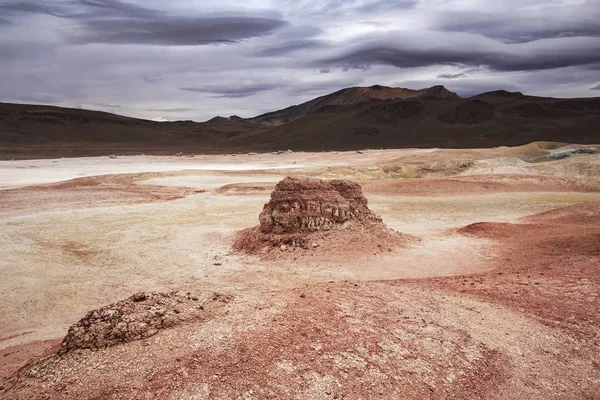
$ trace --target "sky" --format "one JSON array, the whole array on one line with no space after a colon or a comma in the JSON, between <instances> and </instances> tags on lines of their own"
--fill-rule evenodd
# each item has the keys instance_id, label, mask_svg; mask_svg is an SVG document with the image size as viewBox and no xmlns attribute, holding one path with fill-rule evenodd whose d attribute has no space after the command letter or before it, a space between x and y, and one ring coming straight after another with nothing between
<instances>
[{"instance_id":1,"label":"sky","mask_svg":"<svg viewBox=\"0 0 600 400\"><path fill-rule=\"evenodd\" d=\"M228 0L210 1L188 0L0 0L0 101L43 104L92 109L148 119L204 121L217 115L250 117L303 102L345 87L379 85L418 89L441 84L465 97L488 91L501 89L534 95L558 97L600 97L600 0Z\"/></svg>"}]
</instances>

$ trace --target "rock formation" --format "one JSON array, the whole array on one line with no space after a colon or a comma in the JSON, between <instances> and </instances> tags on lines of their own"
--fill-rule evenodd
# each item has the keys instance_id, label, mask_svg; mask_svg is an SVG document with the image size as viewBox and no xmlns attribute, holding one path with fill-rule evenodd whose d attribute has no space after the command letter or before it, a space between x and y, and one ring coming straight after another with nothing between
<instances>
[{"instance_id":1,"label":"rock formation","mask_svg":"<svg viewBox=\"0 0 600 400\"><path fill-rule=\"evenodd\" d=\"M159 330L169 328L186 321L206 318L214 312L214 308L220 303L227 303L231 298L222 294L204 295L185 294L178 292L163 293L151 292L139 292L126 299L89 312L85 317L70 327L67 334L61 344L61 352L63 353L78 349L87 349L96 350L136 340L144 339L157 334Z\"/></svg>"},{"instance_id":2,"label":"rock formation","mask_svg":"<svg viewBox=\"0 0 600 400\"><path fill-rule=\"evenodd\" d=\"M371 212L367 206L367 200L363 195L359 185L351 181L343 180L324 181L316 179L301 179L288 177L277 184L269 202L264 207L259 217L261 232L279 234L306 231L314 231L341 228L351 220L377 222L381 223L381 219Z\"/></svg>"},{"instance_id":3,"label":"rock formation","mask_svg":"<svg viewBox=\"0 0 600 400\"><path fill-rule=\"evenodd\" d=\"M297 249L310 249L318 252L327 253L329 257L357 252L372 254L385 248L388 252L394 247L405 242L408 237L386 228L381 219L371 211L359 185L348 180L335 180L327 181L316 179L288 177L278 183L259 216L260 225L242 231L237 234L233 248L244 253L257 254L271 259L274 253Z\"/></svg>"}]
</instances>

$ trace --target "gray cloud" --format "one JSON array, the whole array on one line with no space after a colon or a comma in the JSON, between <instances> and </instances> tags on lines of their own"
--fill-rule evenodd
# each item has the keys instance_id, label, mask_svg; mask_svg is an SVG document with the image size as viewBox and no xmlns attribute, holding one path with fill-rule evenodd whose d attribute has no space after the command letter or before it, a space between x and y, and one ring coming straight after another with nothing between
<instances>
[{"instance_id":1,"label":"gray cloud","mask_svg":"<svg viewBox=\"0 0 600 400\"><path fill-rule=\"evenodd\" d=\"M590 88L590 90L600 90L600 84L598 84Z\"/></svg>"},{"instance_id":2,"label":"gray cloud","mask_svg":"<svg viewBox=\"0 0 600 400\"><path fill-rule=\"evenodd\" d=\"M0 100L48 103L57 105L99 107L127 115L150 118L175 116L182 119L206 120L217 114L251 116L292 105L348 86L365 85L408 86L414 89L442 84L464 96L500 89L544 96L579 97L598 95L600 63L600 3L596 0L278 0L221 0L217 2L181 0L0 0L0 67L3 71Z\"/></svg>"},{"instance_id":3,"label":"gray cloud","mask_svg":"<svg viewBox=\"0 0 600 400\"><path fill-rule=\"evenodd\" d=\"M53 5L41 4L30 2L11 2L7 3L0 3L0 12L6 15L17 15L21 13L37 13L46 14L59 17L68 16L67 10L63 6L59 5Z\"/></svg>"},{"instance_id":4,"label":"gray cloud","mask_svg":"<svg viewBox=\"0 0 600 400\"><path fill-rule=\"evenodd\" d=\"M323 49L329 47L324 41L311 39L304 40L297 40L284 42L258 50L252 55L264 57L273 57L284 56L290 53L300 51L308 51L318 49Z\"/></svg>"},{"instance_id":5,"label":"gray cloud","mask_svg":"<svg viewBox=\"0 0 600 400\"><path fill-rule=\"evenodd\" d=\"M198 45L234 43L247 38L265 35L284 25L283 21L268 18L252 17L199 17L191 18L166 16L159 19L101 19L84 21L84 33L80 35L73 35L72 42L77 43L149 44L156 45Z\"/></svg>"},{"instance_id":6,"label":"gray cloud","mask_svg":"<svg viewBox=\"0 0 600 400\"><path fill-rule=\"evenodd\" d=\"M407 9L411 9L415 7L419 2L418 0L379 0L377 1L368 1L361 5L354 7L353 11L360 13L387 12L398 10Z\"/></svg>"},{"instance_id":7,"label":"gray cloud","mask_svg":"<svg viewBox=\"0 0 600 400\"><path fill-rule=\"evenodd\" d=\"M333 80L323 81L291 82L288 90L291 95L315 95L319 96L348 87L360 85L363 79L359 77L354 78L334 79Z\"/></svg>"},{"instance_id":8,"label":"gray cloud","mask_svg":"<svg viewBox=\"0 0 600 400\"><path fill-rule=\"evenodd\" d=\"M548 38L588 36L600 36L600 25L597 20L600 16L600 3L594 0L589 0L580 5L574 5L567 2L539 2L534 9L518 12L519 5L527 7L527 2L516 4L507 3L505 7L486 11L476 10L447 11L443 13L432 14L433 28L437 30L447 31L476 33L508 42L526 42Z\"/></svg>"},{"instance_id":9,"label":"gray cloud","mask_svg":"<svg viewBox=\"0 0 600 400\"><path fill-rule=\"evenodd\" d=\"M0 9L9 15L22 14L45 14L73 21L77 24L68 31L69 40L75 44L97 43L163 45L198 45L234 43L244 39L266 35L286 25L286 21L257 13L205 13L200 15L184 16L145 7L117 0L72 0L68 1L50 1L46 4L37 4L29 2L17 2L0 5Z\"/></svg>"},{"instance_id":10,"label":"gray cloud","mask_svg":"<svg viewBox=\"0 0 600 400\"><path fill-rule=\"evenodd\" d=\"M469 74L466 72L458 72L460 73L452 74L441 74L436 77L439 79L455 79L465 77Z\"/></svg>"},{"instance_id":11,"label":"gray cloud","mask_svg":"<svg viewBox=\"0 0 600 400\"><path fill-rule=\"evenodd\" d=\"M497 71L525 71L551 69L596 63L600 62L600 38L570 38L548 39L527 43L507 44L494 41L477 35L430 32L419 35L402 32L397 32L371 38L367 37L360 43L351 47L332 57L322 59L315 65L328 66L337 65L347 69L363 69L375 64L389 65L401 68L409 68L438 65L451 65L465 67L485 67Z\"/></svg>"},{"instance_id":12,"label":"gray cloud","mask_svg":"<svg viewBox=\"0 0 600 400\"><path fill-rule=\"evenodd\" d=\"M440 74L436 77L439 79L452 79L465 78L472 74L477 73L479 70L476 68L472 68L470 69L462 70L462 71L455 73L450 73Z\"/></svg>"},{"instance_id":13,"label":"gray cloud","mask_svg":"<svg viewBox=\"0 0 600 400\"><path fill-rule=\"evenodd\" d=\"M156 112L164 112L168 113L175 112L179 113L182 112L194 111L197 110L193 108L181 107L179 108L157 108L159 109L153 108L147 109L147 111Z\"/></svg>"},{"instance_id":14,"label":"gray cloud","mask_svg":"<svg viewBox=\"0 0 600 400\"><path fill-rule=\"evenodd\" d=\"M94 106L100 107L103 108L116 109L123 108L119 105L111 104L94 104Z\"/></svg>"},{"instance_id":15,"label":"gray cloud","mask_svg":"<svg viewBox=\"0 0 600 400\"><path fill-rule=\"evenodd\" d=\"M252 83L254 84L240 85L221 85L217 84L192 87L183 87L179 89L183 91L214 94L218 98L241 98L255 95L260 92L268 91L277 88L281 87L281 84L271 83Z\"/></svg>"}]
</instances>

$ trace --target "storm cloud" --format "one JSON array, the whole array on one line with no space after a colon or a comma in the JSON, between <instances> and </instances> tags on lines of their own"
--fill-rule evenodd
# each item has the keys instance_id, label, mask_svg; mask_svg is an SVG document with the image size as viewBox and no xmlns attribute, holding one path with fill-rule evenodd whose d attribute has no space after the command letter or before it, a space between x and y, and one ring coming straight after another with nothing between
<instances>
[{"instance_id":1,"label":"storm cloud","mask_svg":"<svg viewBox=\"0 0 600 400\"><path fill-rule=\"evenodd\" d=\"M205 2L190 0L63 0L30 1L0 0L0 63L3 73L0 89L0 102L40 102L66 106L81 106L159 120L175 118L205 120L213 116L235 114L247 117L293 105L347 86L389 85L417 88L442 84L466 97L488 90L503 89L541 96L580 97L597 95L600 57L600 2L593 0L453 0L439 1L417 0L261 0Z\"/></svg>"}]
</instances>

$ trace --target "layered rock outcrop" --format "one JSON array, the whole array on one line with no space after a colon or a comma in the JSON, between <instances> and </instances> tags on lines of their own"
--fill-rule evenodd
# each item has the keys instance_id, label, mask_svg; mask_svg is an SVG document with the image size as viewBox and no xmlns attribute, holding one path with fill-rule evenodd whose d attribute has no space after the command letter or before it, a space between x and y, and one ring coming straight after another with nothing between
<instances>
[{"instance_id":1,"label":"layered rock outcrop","mask_svg":"<svg viewBox=\"0 0 600 400\"><path fill-rule=\"evenodd\" d=\"M278 234L335 229L343 227L349 220L381 222L381 219L371 212L367 205L367 199L363 196L361 188L358 184L345 180L338 180L326 181L314 179L288 177L277 184L269 202L264 207L259 217L261 232Z\"/></svg>"},{"instance_id":2,"label":"layered rock outcrop","mask_svg":"<svg viewBox=\"0 0 600 400\"><path fill-rule=\"evenodd\" d=\"M330 260L336 257L343 258L355 253L372 254L382 251L390 251L394 247L405 244L409 237L386 228L381 219L368 208L368 202L358 184L347 180L325 180L288 177L278 183L259 216L260 225L238 232L233 245L234 249L246 253L259 255L264 258L277 258L289 256L295 259L299 257L312 257L320 252Z\"/></svg>"}]
</instances>

